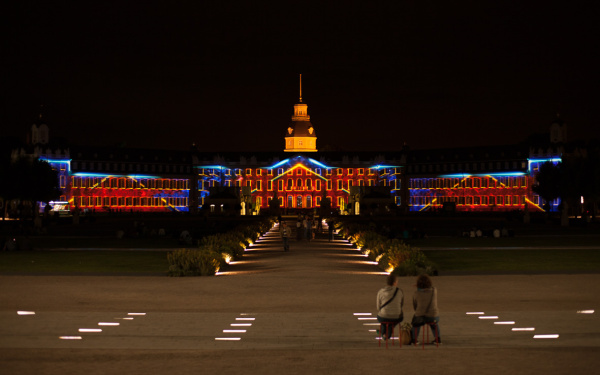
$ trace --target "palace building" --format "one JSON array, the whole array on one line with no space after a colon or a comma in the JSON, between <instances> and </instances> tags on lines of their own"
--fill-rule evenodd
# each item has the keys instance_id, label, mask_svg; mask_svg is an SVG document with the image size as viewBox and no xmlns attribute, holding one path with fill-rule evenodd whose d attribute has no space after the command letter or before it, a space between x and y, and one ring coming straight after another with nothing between
<instances>
[{"instance_id":1,"label":"palace building","mask_svg":"<svg viewBox=\"0 0 600 375\"><path fill-rule=\"evenodd\" d=\"M95 211L154 212L180 212L255 215L265 212L274 205L289 212L299 209L316 209L323 207L342 214L371 215L446 210L477 212L556 209L559 201L545 203L532 190L537 170L543 162L559 163L563 151L561 134L567 134L563 124L553 124L554 134L559 140L541 147L521 144L498 147L476 147L429 150L411 150L403 146L388 152L335 152L318 150L316 131L308 114L308 105L303 102L301 76L299 102L294 105L291 122L285 130L284 149L278 152L234 152L210 153L197 150L183 151L147 150L120 148L71 146L67 149L54 149L41 141L48 143L48 128L35 124L34 130L42 129L43 137L35 137L38 143L13 151L13 159L27 154L48 161L59 173L62 196L56 206Z\"/></svg>"}]
</instances>

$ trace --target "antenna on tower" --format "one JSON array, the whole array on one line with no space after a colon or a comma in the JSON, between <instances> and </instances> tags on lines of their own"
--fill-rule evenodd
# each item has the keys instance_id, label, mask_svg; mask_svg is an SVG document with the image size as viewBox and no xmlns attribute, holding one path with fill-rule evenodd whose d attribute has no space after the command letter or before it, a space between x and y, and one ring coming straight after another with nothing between
<instances>
[{"instance_id":1,"label":"antenna on tower","mask_svg":"<svg viewBox=\"0 0 600 375\"><path fill-rule=\"evenodd\" d=\"M299 91L300 95L299 100L301 104L302 100L302 74L299 74L299 78L300 86L299 85L300 90Z\"/></svg>"}]
</instances>

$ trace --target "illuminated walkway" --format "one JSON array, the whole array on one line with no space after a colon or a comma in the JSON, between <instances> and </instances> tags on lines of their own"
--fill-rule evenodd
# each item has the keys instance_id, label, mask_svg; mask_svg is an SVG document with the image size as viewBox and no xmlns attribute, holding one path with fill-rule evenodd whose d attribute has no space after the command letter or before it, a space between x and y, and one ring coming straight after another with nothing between
<instances>
[{"instance_id":1,"label":"illuminated walkway","mask_svg":"<svg viewBox=\"0 0 600 375\"><path fill-rule=\"evenodd\" d=\"M470 371L488 375L500 372L551 373L591 373L599 363L600 337L599 311L600 275L498 275L440 276L432 279L439 291L443 345L439 349L407 347L379 348L374 334L375 295L386 279L379 269L341 239L329 243L325 234L314 241L291 241L291 252L283 252L278 232L273 230L248 250L242 260L233 264L219 276L187 278L117 276L0 276L3 292L0 297L0 361L8 373L59 373L66 368L73 373L143 373L168 372L176 366L181 373L201 372L242 373L368 373L390 370L390 366L398 366L407 371L418 371L426 367L441 369L447 374L460 374ZM404 277L399 283L405 294L405 316L409 319L414 313L409 299L414 289L414 277ZM559 335L555 338L534 338L535 335ZM531 328L535 330L515 330L511 328ZM127 372L119 366L130 366Z\"/></svg>"}]
</instances>

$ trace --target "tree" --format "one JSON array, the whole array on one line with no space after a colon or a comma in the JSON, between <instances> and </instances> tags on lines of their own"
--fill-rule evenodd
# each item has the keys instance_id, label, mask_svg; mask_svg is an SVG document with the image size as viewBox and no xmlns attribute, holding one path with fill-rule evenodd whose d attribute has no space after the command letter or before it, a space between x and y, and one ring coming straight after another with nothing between
<instances>
[{"instance_id":1,"label":"tree","mask_svg":"<svg viewBox=\"0 0 600 375\"><path fill-rule=\"evenodd\" d=\"M19 200L23 202L30 202L32 208L36 202L47 202L58 199L61 194L59 187L58 173L53 169L48 162L38 159L21 158L12 163L4 165L2 169L2 177L0 180L0 194L6 202L13 200Z\"/></svg>"}]
</instances>

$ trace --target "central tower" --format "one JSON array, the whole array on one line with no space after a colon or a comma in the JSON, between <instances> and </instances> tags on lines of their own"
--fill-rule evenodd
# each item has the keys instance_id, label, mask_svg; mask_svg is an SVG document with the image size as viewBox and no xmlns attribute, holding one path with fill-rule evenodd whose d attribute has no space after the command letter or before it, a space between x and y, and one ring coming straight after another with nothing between
<instances>
[{"instance_id":1,"label":"central tower","mask_svg":"<svg viewBox=\"0 0 600 375\"><path fill-rule=\"evenodd\" d=\"M316 152L316 140L317 138L313 127L310 121L310 117L307 112L307 104L302 102L302 86L301 73L300 76L300 88L299 103L294 105L294 114L292 117L292 121L287 130L285 141L285 152Z\"/></svg>"}]
</instances>

